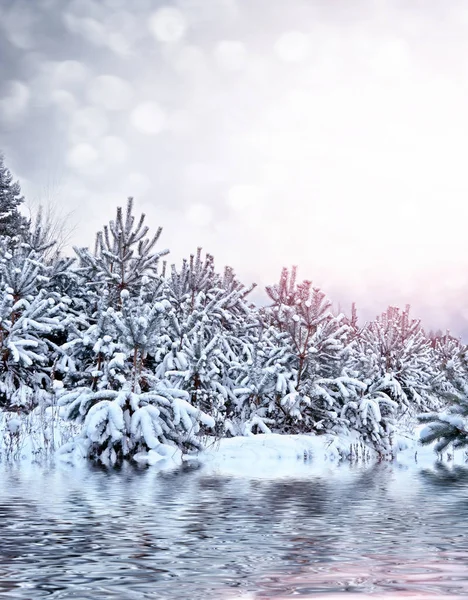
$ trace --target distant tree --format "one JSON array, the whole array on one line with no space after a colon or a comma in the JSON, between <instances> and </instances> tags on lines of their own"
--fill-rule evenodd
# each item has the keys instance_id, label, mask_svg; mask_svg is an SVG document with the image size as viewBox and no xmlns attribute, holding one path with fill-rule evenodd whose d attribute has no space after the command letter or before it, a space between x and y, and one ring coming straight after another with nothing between
<instances>
[{"instance_id":1,"label":"distant tree","mask_svg":"<svg viewBox=\"0 0 468 600\"><path fill-rule=\"evenodd\" d=\"M20 185L18 181L15 182L11 173L5 164L3 155L0 153L0 236L4 236L10 238L14 238L27 229L28 225L28 221L19 211L19 206L24 202L24 198L21 193Z\"/></svg>"},{"instance_id":2,"label":"distant tree","mask_svg":"<svg viewBox=\"0 0 468 600\"><path fill-rule=\"evenodd\" d=\"M34 232L41 245L48 245L48 252L43 252L44 258L53 259L63 255L63 251L69 242L76 226L72 220L73 211L65 213L55 204L48 203L39 205L30 210L30 230L26 236L29 242ZM40 232L40 238L37 237L37 232Z\"/></svg>"},{"instance_id":3,"label":"distant tree","mask_svg":"<svg viewBox=\"0 0 468 600\"><path fill-rule=\"evenodd\" d=\"M45 181L38 194L35 198L28 197L25 201L25 206L28 211L32 229L40 228L43 240L49 243L54 242L50 250L49 255L58 255L62 256L64 250L68 245L77 227L76 210L70 210L63 198L62 180L61 176L54 176L54 171L50 170Z\"/></svg>"}]
</instances>

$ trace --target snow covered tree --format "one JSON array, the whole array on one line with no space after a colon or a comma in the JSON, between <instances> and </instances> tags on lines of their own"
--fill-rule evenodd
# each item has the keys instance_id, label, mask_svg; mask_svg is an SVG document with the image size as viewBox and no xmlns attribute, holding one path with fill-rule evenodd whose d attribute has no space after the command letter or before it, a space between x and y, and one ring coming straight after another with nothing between
<instances>
[{"instance_id":1,"label":"snow covered tree","mask_svg":"<svg viewBox=\"0 0 468 600\"><path fill-rule=\"evenodd\" d=\"M468 359L466 346L463 345L460 339L454 337L448 332L431 337L431 343L433 350L432 362L436 371L436 375L432 384L435 392L442 398L456 396L460 397L468 396Z\"/></svg>"},{"instance_id":2,"label":"snow covered tree","mask_svg":"<svg viewBox=\"0 0 468 600\"><path fill-rule=\"evenodd\" d=\"M11 244L4 238L0 240L0 293L2 305L1 326L1 339L3 362L0 368L0 386L2 393L4 406L19 406L23 408L31 408L42 402L49 402L52 393L54 353L58 346L64 339L63 332L66 325L67 300L54 290L51 278L51 266L44 263L44 253L50 246L41 243L39 229L33 228L22 235L23 239Z\"/></svg>"},{"instance_id":3,"label":"snow covered tree","mask_svg":"<svg viewBox=\"0 0 468 600\"><path fill-rule=\"evenodd\" d=\"M171 349L167 353L159 370L167 378L174 382L174 385L189 392L190 400L193 405L216 416L223 412L223 408L228 395L228 391L223 384L224 380L223 373L229 369L229 359L223 351L225 341L219 333L210 336L211 326L201 315L197 315L183 327L182 344L171 342Z\"/></svg>"},{"instance_id":4,"label":"snow covered tree","mask_svg":"<svg viewBox=\"0 0 468 600\"><path fill-rule=\"evenodd\" d=\"M465 396L461 398L454 396L450 405L443 411L436 413L435 412L419 415L417 420L428 425L420 432L420 441L424 446L437 441L434 448L436 452L441 453L451 444L453 448L462 448L468 446L468 397Z\"/></svg>"},{"instance_id":5,"label":"snow covered tree","mask_svg":"<svg viewBox=\"0 0 468 600\"><path fill-rule=\"evenodd\" d=\"M459 340L448 333L433 336L431 341L433 348L433 362L437 373L434 382L434 391L448 404L443 410L418 415L418 420L428 425L420 432L420 442L425 445L438 441L435 445L435 451L440 453L451 444L453 448L461 448L468 445L468 377L466 347Z\"/></svg>"},{"instance_id":6,"label":"snow covered tree","mask_svg":"<svg viewBox=\"0 0 468 600\"><path fill-rule=\"evenodd\" d=\"M77 284L77 275L71 268L73 264L73 259L61 257L54 251L54 242L46 239L39 219L21 236L13 246L4 238L0 240L0 280L13 290L14 298L18 299L37 294L39 290L44 289L62 294L70 291L72 295L76 295L79 288Z\"/></svg>"},{"instance_id":7,"label":"snow covered tree","mask_svg":"<svg viewBox=\"0 0 468 600\"><path fill-rule=\"evenodd\" d=\"M162 231L160 227L152 237L148 235L149 229L145 224L145 217L143 213L137 221L133 213L133 199L129 197L125 213L120 206L117 210L116 219L110 222L102 231L97 233L94 254L86 248L74 248L80 260L80 266L79 270L89 288L99 295L104 291L108 292L109 301L114 304L119 302L121 290L128 290L133 293L138 293L144 279L158 279L158 264L161 257L168 253L168 250L154 251Z\"/></svg>"},{"instance_id":8,"label":"snow covered tree","mask_svg":"<svg viewBox=\"0 0 468 600\"><path fill-rule=\"evenodd\" d=\"M3 236L11 240L15 239L28 229L28 220L20 213L19 209L20 205L24 202L24 198L21 194L21 190L19 182L15 182L11 173L5 164L3 155L0 152L0 236Z\"/></svg>"},{"instance_id":9,"label":"snow covered tree","mask_svg":"<svg viewBox=\"0 0 468 600\"><path fill-rule=\"evenodd\" d=\"M23 236L22 248L24 253L41 269L41 275L40 286L69 296L74 299L81 294L81 284L77 272L72 268L75 262L74 258L62 256L53 235L50 224L46 221L40 206L35 217L31 222L28 230Z\"/></svg>"},{"instance_id":10,"label":"snow covered tree","mask_svg":"<svg viewBox=\"0 0 468 600\"><path fill-rule=\"evenodd\" d=\"M209 254L203 259L199 248L196 255L192 255L189 261L183 261L180 271L174 266L166 283L165 294L171 306L167 330L167 352L157 372L171 380L175 386L188 392L193 405L212 415L221 429L226 412L226 404L232 395L233 383L230 372L231 363L235 360L242 343L239 338L249 326L250 310L245 299L254 286L248 288L238 281L233 271L227 266L221 275L215 271L213 257Z\"/></svg>"},{"instance_id":11,"label":"snow covered tree","mask_svg":"<svg viewBox=\"0 0 468 600\"><path fill-rule=\"evenodd\" d=\"M277 431L281 430L281 422L289 416L281 404L281 399L291 392L295 392L295 381L294 372L291 368L291 357L286 340L287 334L278 332L274 327L265 327L260 323L255 327L251 327L242 338L242 352L237 354L230 368L235 384L228 406L225 428L232 435L249 435L255 431L259 431L265 433L271 430ZM282 417L278 418L278 411L282 412Z\"/></svg>"},{"instance_id":12,"label":"snow covered tree","mask_svg":"<svg viewBox=\"0 0 468 600\"><path fill-rule=\"evenodd\" d=\"M166 272L166 263L160 260L168 251L156 249L162 229L150 236L144 215L134 217L132 199L97 236L95 250L75 248L78 259L62 257L52 239L48 221L40 212L29 226L17 210L23 199L18 185L0 160L0 409L25 410L54 401L58 393L61 414L81 426L83 431L63 452L79 452L108 464L151 455L152 461L200 448L203 435L252 435L259 432L312 433L355 431L383 455L391 454L395 420L423 411L434 411L419 418L428 424L422 435L422 442L438 441L437 449L468 444L468 358L466 346L448 334L426 335L419 321L409 317L409 307L402 311L392 307L373 321L359 327L354 303L349 317L338 313L323 291L307 280L298 283L296 268L283 269L279 282L266 288L271 305L256 307L248 299L254 286L245 286L230 267L217 271L213 256L200 250ZM438 409L447 400L451 405L442 413Z\"/></svg>"},{"instance_id":13,"label":"snow covered tree","mask_svg":"<svg viewBox=\"0 0 468 600\"><path fill-rule=\"evenodd\" d=\"M58 403L68 408L68 418L76 420L84 426L81 435L76 439L62 448L62 454L74 452L78 446L85 455L106 465L113 465L126 459L138 459L141 454L150 453L163 459L177 452L186 452L202 449L202 443L197 435L201 423L208 427L214 426L213 419L191 405L187 400L188 394L180 390L172 389L161 383L153 391L137 394L128 385L119 390L103 390L99 392L91 392L87 389L79 388L63 395Z\"/></svg>"},{"instance_id":14,"label":"snow covered tree","mask_svg":"<svg viewBox=\"0 0 468 600\"><path fill-rule=\"evenodd\" d=\"M419 320L409 318L410 307L408 306L402 311L395 307L389 307L387 311L365 326L360 333L356 368L367 385L369 390L383 392L400 406L400 412L408 411L413 414L420 411L437 407L439 403L433 388L435 374L432 349Z\"/></svg>"},{"instance_id":15,"label":"snow covered tree","mask_svg":"<svg viewBox=\"0 0 468 600\"><path fill-rule=\"evenodd\" d=\"M150 451L163 457L174 451L188 451L202 447L197 435L201 423L208 427L215 425L213 419L190 404L188 392L171 387L167 380L158 378L154 370L161 344L163 324L169 305L167 301L151 303L145 302L145 290L141 288L138 296L131 297L127 289L121 291L121 310L108 308L98 326L93 326L83 338L81 345L91 346L95 359L95 368L89 372L92 378L88 385L66 390L59 400L59 405L65 407L67 417L83 424L83 433L75 443L64 450L71 450L79 443L88 456L108 464L112 464ZM75 351L81 342L77 341L71 345Z\"/></svg>"},{"instance_id":16,"label":"snow covered tree","mask_svg":"<svg viewBox=\"0 0 468 600\"><path fill-rule=\"evenodd\" d=\"M0 293L0 404L6 407L15 407L23 409L31 409L42 401L49 402L52 390L51 369L47 336L60 326L60 306L42 290L31 300L24 298L15 301L12 289L4 286Z\"/></svg>"},{"instance_id":17,"label":"snow covered tree","mask_svg":"<svg viewBox=\"0 0 468 600\"><path fill-rule=\"evenodd\" d=\"M387 386L385 379L379 383L363 381L355 386L354 393L350 394L348 390L344 390L345 401L340 413L340 421L350 429L359 432L365 442L372 446L382 455L392 455L392 435L395 429L395 419L399 403L392 399L388 392L391 387L391 382ZM379 385L387 391L380 390Z\"/></svg>"},{"instance_id":18,"label":"snow covered tree","mask_svg":"<svg viewBox=\"0 0 468 600\"><path fill-rule=\"evenodd\" d=\"M311 282L306 280L299 284L296 283L296 267L290 271L284 268L278 284L265 288L273 303L268 312L272 323L279 331L288 333L290 353L290 366L294 371L294 389L281 399L280 405L289 416L289 424L294 432L299 428L306 431L331 429L338 424L340 410L348 396L353 394L363 386L353 375L349 368L349 349L347 343L348 327L344 322L343 315L334 315L331 309L331 303L320 289L312 287Z\"/></svg>"},{"instance_id":19,"label":"snow covered tree","mask_svg":"<svg viewBox=\"0 0 468 600\"><path fill-rule=\"evenodd\" d=\"M61 346L56 348L57 354L55 365L56 375L67 389L74 387L88 387L93 391L97 391L101 387L114 389L119 369L113 370L114 366L120 366L119 354L120 350L115 338L115 328L108 309L105 297L98 305L95 321L85 314L78 314L70 309L70 317L67 328L67 338ZM120 383L126 382L125 377Z\"/></svg>"}]
</instances>

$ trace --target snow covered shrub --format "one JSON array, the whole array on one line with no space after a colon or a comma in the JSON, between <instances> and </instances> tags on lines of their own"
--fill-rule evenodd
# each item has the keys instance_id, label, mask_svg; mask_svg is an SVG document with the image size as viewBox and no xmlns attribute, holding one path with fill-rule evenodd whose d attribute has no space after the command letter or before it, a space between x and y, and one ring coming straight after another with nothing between
<instances>
[{"instance_id":1,"label":"snow covered shrub","mask_svg":"<svg viewBox=\"0 0 468 600\"><path fill-rule=\"evenodd\" d=\"M23 422L19 416L13 413L0 413L0 458L9 461L18 459L24 444Z\"/></svg>"},{"instance_id":2,"label":"snow covered shrub","mask_svg":"<svg viewBox=\"0 0 468 600\"><path fill-rule=\"evenodd\" d=\"M135 458L138 454L151 451L165 457L172 453L202 449L200 438L196 436L202 423L208 427L214 426L214 420L187 402L188 394L182 391L168 388L164 383L160 383L152 392L134 393L131 383L126 385L119 391L111 390L92 391L88 388L82 388L64 394L59 401L60 406L66 407L68 418L76 420L83 425L82 433L75 441L62 447L62 453L73 453L78 445L85 455L106 464L112 465L125 459Z\"/></svg>"},{"instance_id":3,"label":"snow covered shrub","mask_svg":"<svg viewBox=\"0 0 468 600\"><path fill-rule=\"evenodd\" d=\"M422 414L418 416L418 420L422 423L427 423L427 426L420 432L420 440L423 445L427 445L437 440L434 448L436 452L441 452L451 444L456 448L461 448L468 445L468 399L466 396L462 398L453 396L451 406L450 404L444 412Z\"/></svg>"},{"instance_id":4,"label":"snow covered shrub","mask_svg":"<svg viewBox=\"0 0 468 600\"><path fill-rule=\"evenodd\" d=\"M110 307L104 312L96 325L91 326L81 339L76 339L69 347L75 355L82 355L86 347L95 361L90 360L85 371L70 373L70 379L66 378L65 383L78 377L85 386L66 389L58 404L67 408L67 418L83 423L83 431L80 442L89 456L111 464L144 451L158 452L160 445L162 452L169 445L182 450L186 450L200 447L200 443L196 436L201 424L211 428L214 424L212 418L187 402L189 394L185 391L171 387L167 379L159 377L155 369L164 337L163 327L170 304L165 300L151 304L145 301L144 285L136 297L131 297L127 289L121 292L121 310L117 311Z\"/></svg>"},{"instance_id":5,"label":"snow covered shrub","mask_svg":"<svg viewBox=\"0 0 468 600\"><path fill-rule=\"evenodd\" d=\"M395 416L398 405L388 394L371 386L368 390L365 382L356 388L356 393L348 399L341 410L341 422L346 424L349 428L359 432L366 443L383 455L389 455L392 451L391 439L394 431Z\"/></svg>"},{"instance_id":6,"label":"snow covered shrub","mask_svg":"<svg viewBox=\"0 0 468 600\"><path fill-rule=\"evenodd\" d=\"M0 411L0 461L8 461L24 459L36 461L50 457L56 449L69 442L71 438L79 432L77 426L74 422L62 420L57 406L53 403L48 406L41 404L35 407L31 412L25 413L21 411L14 412L10 411Z\"/></svg>"}]
</instances>

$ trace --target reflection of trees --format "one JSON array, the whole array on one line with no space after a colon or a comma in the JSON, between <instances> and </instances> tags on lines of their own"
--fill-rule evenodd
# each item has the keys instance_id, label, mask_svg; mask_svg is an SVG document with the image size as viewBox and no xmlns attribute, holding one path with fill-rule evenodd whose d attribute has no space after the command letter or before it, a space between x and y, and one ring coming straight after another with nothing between
<instances>
[{"instance_id":1,"label":"reflection of trees","mask_svg":"<svg viewBox=\"0 0 468 600\"><path fill-rule=\"evenodd\" d=\"M424 484L427 486L436 488L437 493L453 493L454 489L461 487L468 486L468 467L464 466L456 465L451 466L442 462L437 462L432 469L424 469L420 471L420 476Z\"/></svg>"},{"instance_id":2,"label":"reflection of trees","mask_svg":"<svg viewBox=\"0 0 468 600\"><path fill-rule=\"evenodd\" d=\"M211 475L193 468L159 474L151 470L124 467L118 471L98 468L45 470L29 477L16 473L14 478L0 473L0 568L2 581L14 586L21 581L37 581L42 589L29 595L39 598L46 590L63 589L72 583L87 582L87 586L124 586L157 592L162 597L171 597L170 580L177 580L178 597L217 598L222 594L214 592L225 585L254 587L264 574L278 579L278 590L288 576L296 577L303 582L319 569L353 563L358 572L362 560L378 561L421 556L422 545L429 553L438 551L441 531L444 537L444 548L461 542L453 531L464 534L468 506L462 502L468 477L468 468L443 466L420 474L421 492L401 497L395 492L394 478L398 476L397 466L382 464L366 469L346 469L329 478L258 480ZM446 509L456 505L457 512Z\"/></svg>"}]
</instances>

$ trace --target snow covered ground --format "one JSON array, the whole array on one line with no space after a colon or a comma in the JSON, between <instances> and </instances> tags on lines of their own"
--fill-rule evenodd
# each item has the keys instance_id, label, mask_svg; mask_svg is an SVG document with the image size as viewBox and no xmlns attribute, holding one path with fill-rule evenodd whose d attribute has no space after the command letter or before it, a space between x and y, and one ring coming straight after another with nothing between
<instances>
[{"instance_id":1,"label":"snow covered ground","mask_svg":"<svg viewBox=\"0 0 468 600\"><path fill-rule=\"evenodd\" d=\"M362 445L357 435L335 436L330 434L318 436L306 435L259 434L251 437L238 437L219 440L213 443L201 454L197 458L209 473L267 478L289 476L320 474L325 475L335 470L348 461L371 466L380 460L375 451ZM418 430L413 437L406 433L397 436L394 444L395 452L394 463L404 468L414 467L421 468L433 466L438 457L431 446L423 447L418 443ZM455 460L459 463L463 462L464 458L460 450Z\"/></svg>"},{"instance_id":2,"label":"snow covered ground","mask_svg":"<svg viewBox=\"0 0 468 600\"><path fill-rule=\"evenodd\" d=\"M73 422L64 420L60 416L56 407L50 407L43 409L38 408L27 415L20 415L16 413L0 412L0 462L16 461L20 462L25 461L29 463L54 456L57 450L72 439L79 432L79 426Z\"/></svg>"},{"instance_id":3,"label":"snow covered ground","mask_svg":"<svg viewBox=\"0 0 468 600\"><path fill-rule=\"evenodd\" d=\"M212 441L204 452L199 455L198 459L210 473L215 473L241 476L247 474L252 477L264 477L268 478L304 474L318 471L323 472L336 469L342 457L352 454L358 456L364 454L364 447L360 445L357 436L340 437L329 435L318 436L310 435L259 434L254 436L228 438ZM373 453L367 453L374 459Z\"/></svg>"},{"instance_id":4,"label":"snow covered ground","mask_svg":"<svg viewBox=\"0 0 468 600\"><path fill-rule=\"evenodd\" d=\"M259 478L271 478L296 476L325 475L334 471L344 462L349 462L372 465L379 460L377 453L362 444L357 434L341 435L285 435L272 433L220 439L206 438L204 451L196 455L183 456L180 450L162 445L154 451L135 456L139 464L149 464L155 469L164 470L176 468L184 462L201 464L207 473L234 476L245 476ZM13 413L0 413L0 461L5 462L10 460L29 463L50 458L63 460L59 449L77 433L72 423L63 420L50 408L45 412L36 411L21 419ZM395 455L394 462L404 468L416 467L421 468L430 467L438 460L432 446L423 447L418 442L420 427L413 434L401 433L395 437L394 444ZM461 465L464 461L464 452L460 450L452 457L446 453L444 458ZM77 466L87 462L77 454L74 461Z\"/></svg>"}]
</instances>

